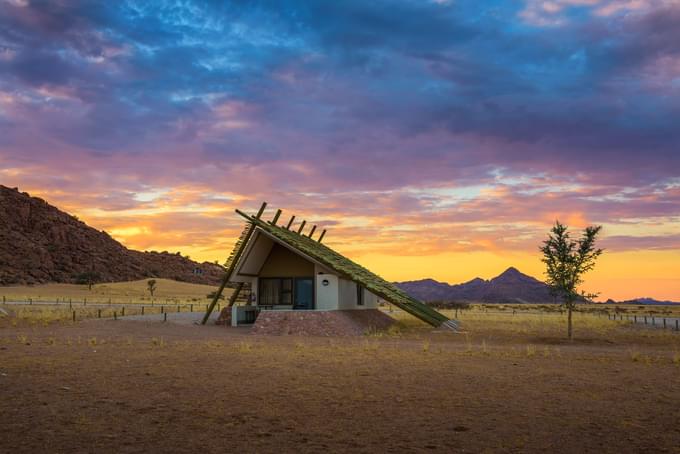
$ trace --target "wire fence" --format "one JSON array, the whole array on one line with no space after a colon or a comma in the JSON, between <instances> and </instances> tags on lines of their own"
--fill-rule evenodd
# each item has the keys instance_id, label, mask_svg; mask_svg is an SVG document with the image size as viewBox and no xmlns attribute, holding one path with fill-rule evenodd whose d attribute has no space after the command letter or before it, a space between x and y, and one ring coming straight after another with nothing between
<instances>
[{"instance_id":1,"label":"wire fence","mask_svg":"<svg viewBox=\"0 0 680 454\"><path fill-rule=\"evenodd\" d=\"M70 320L74 322L87 319L111 319L116 320L125 316L164 315L163 320L167 322L167 315L177 313L205 313L208 308L208 304L198 303L147 303L93 302L85 300L76 301L69 299L50 301L34 301L30 299L23 301L9 301L3 298L2 305L7 308L12 308L18 318L29 320L52 321L65 321ZM218 303L215 308L217 314L222 309L222 305Z\"/></svg>"}]
</instances>

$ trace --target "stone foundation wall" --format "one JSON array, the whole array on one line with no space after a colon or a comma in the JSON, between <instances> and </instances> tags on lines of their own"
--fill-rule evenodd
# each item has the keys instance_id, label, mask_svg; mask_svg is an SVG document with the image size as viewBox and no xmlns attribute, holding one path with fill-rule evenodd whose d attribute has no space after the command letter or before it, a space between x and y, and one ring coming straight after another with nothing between
<instances>
[{"instance_id":1,"label":"stone foundation wall","mask_svg":"<svg viewBox=\"0 0 680 454\"><path fill-rule=\"evenodd\" d=\"M317 311L261 311L252 329L252 334L279 335L335 336L362 336L371 330L380 330L389 328L394 322L392 318L377 309L368 309L366 310Z\"/></svg>"}]
</instances>

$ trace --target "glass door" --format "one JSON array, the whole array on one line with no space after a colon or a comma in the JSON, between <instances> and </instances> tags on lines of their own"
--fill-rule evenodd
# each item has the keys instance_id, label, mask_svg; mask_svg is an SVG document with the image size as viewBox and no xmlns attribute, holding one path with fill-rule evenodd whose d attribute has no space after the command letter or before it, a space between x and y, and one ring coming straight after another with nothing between
<instances>
[{"instance_id":1,"label":"glass door","mask_svg":"<svg viewBox=\"0 0 680 454\"><path fill-rule=\"evenodd\" d=\"M295 278L294 305L294 309L303 310L310 310L314 308L314 284L312 278Z\"/></svg>"}]
</instances>

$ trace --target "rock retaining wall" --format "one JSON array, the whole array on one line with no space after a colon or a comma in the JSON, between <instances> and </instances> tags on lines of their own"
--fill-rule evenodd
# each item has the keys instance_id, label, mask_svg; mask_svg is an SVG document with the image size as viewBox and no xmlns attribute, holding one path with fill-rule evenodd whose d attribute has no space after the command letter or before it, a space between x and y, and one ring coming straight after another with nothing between
<instances>
[{"instance_id":1,"label":"rock retaining wall","mask_svg":"<svg viewBox=\"0 0 680 454\"><path fill-rule=\"evenodd\" d=\"M364 310L324 311L261 311L252 329L252 334L279 335L337 336L356 336L363 335L372 330L380 330L389 328L394 322L392 318L377 309L368 309Z\"/></svg>"}]
</instances>

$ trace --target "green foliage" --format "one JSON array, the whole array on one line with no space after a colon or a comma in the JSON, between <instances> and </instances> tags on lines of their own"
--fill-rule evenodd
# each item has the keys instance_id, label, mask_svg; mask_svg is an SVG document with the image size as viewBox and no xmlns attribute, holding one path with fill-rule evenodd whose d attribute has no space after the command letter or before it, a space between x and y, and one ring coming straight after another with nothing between
<instances>
[{"instance_id":1,"label":"green foliage","mask_svg":"<svg viewBox=\"0 0 680 454\"><path fill-rule=\"evenodd\" d=\"M557 220L540 250L543 254L542 260L546 265L546 283L550 288L553 295L561 299L568 310L568 338L572 340L572 311L575 307L576 301L580 298L591 298L597 295L579 292L579 287L583 282L583 275L594 268L596 260L604 251L595 247L595 242L602 226L590 226L585 229L578 240L573 240L568 232L568 228Z\"/></svg>"},{"instance_id":2,"label":"green foliage","mask_svg":"<svg viewBox=\"0 0 680 454\"><path fill-rule=\"evenodd\" d=\"M93 271L89 271L78 274L75 279L75 283L81 285L87 285L90 290L95 282L100 280L101 276L97 272Z\"/></svg>"},{"instance_id":3,"label":"green foliage","mask_svg":"<svg viewBox=\"0 0 680 454\"><path fill-rule=\"evenodd\" d=\"M156 289L156 281L155 279L151 279L147 281L147 288L152 298L154 295L154 293Z\"/></svg>"},{"instance_id":4,"label":"green foliage","mask_svg":"<svg viewBox=\"0 0 680 454\"><path fill-rule=\"evenodd\" d=\"M563 225L557 220L540 250L543 254L543 261L546 265L546 282L550 287L553 294L561 299L568 308L573 308L576 301L581 297L593 297L598 295L586 294L577 290L583 282L583 275L594 268L596 260L604 251L595 247L596 238L601 230L601 226L587 226L579 240L571 239L567 226Z\"/></svg>"}]
</instances>

